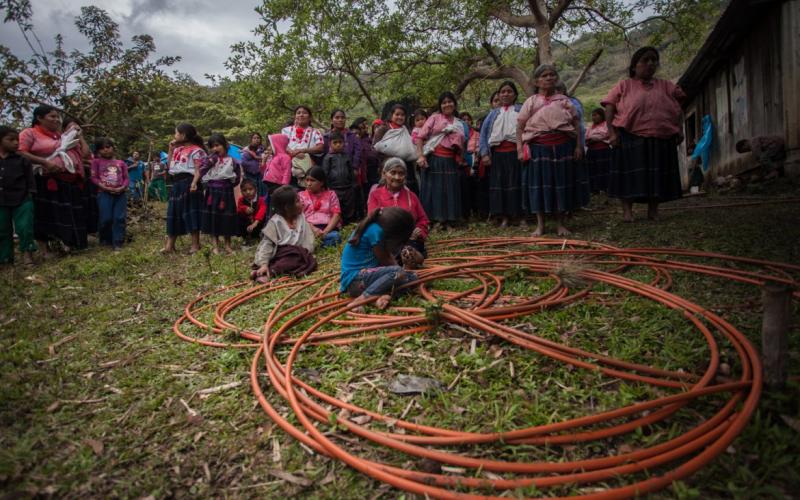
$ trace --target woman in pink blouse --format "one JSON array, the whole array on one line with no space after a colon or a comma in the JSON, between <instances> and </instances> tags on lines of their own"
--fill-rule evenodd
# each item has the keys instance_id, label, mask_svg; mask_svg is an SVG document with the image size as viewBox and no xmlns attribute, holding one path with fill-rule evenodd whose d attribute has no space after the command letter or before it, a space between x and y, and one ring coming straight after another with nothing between
<instances>
[{"instance_id":1,"label":"woman in pink blouse","mask_svg":"<svg viewBox=\"0 0 800 500\"><path fill-rule=\"evenodd\" d=\"M417 163L420 168L420 196L422 204L430 218L446 228L448 224L460 221L463 217L460 180L458 172L459 165L463 165L463 146L465 142L464 128L462 123L457 117L457 100L451 92L445 92L440 95L438 102L438 112L432 114L419 131L417 147L418 157Z\"/></svg>"},{"instance_id":2,"label":"woman in pink blouse","mask_svg":"<svg viewBox=\"0 0 800 500\"><path fill-rule=\"evenodd\" d=\"M537 215L537 227L532 236L541 236L545 230L545 214L557 214L557 234L563 236L571 233L563 224L566 213L580 208L583 199L577 161L582 159L583 150L577 138L580 122L576 108L567 96L555 92L559 77L554 65L542 64L533 72L538 91L525 101L517 116L516 142L518 159L524 164L522 176L524 200L529 211Z\"/></svg>"},{"instance_id":3,"label":"woman in pink blouse","mask_svg":"<svg viewBox=\"0 0 800 500\"><path fill-rule=\"evenodd\" d=\"M648 218L657 219L659 203L680 198L682 193L678 162L677 147L683 140L681 132L681 107L679 103L685 96L682 90L670 81L653 78L659 64L659 53L654 47L643 47L635 52L629 66L629 78L619 82L601 102L605 109L610 143L614 147L609 175L608 196L622 199L624 221L629 222L633 221L632 206L634 202L648 204Z\"/></svg>"},{"instance_id":4,"label":"woman in pink blouse","mask_svg":"<svg viewBox=\"0 0 800 500\"><path fill-rule=\"evenodd\" d=\"M368 213L380 208L399 207L411 213L414 218L415 227L409 240L401 249L399 256L406 268L414 268L419 267L427 256L425 243L429 230L429 220L419 199L406 184L407 175L406 164L401 158L391 157L385 160L383 168L383 176L379 184L370 194L368 200Z\"/></svg>"},{"instance_id":5,"label":"woman in pink blouse","mask_svg":"<svg viewBox=\"0 0 800 500\"><path fill-rule=\"evenodd\" d=\"M70 125L62 138L62 120L58 109L48 105L40 105L33 110L33 125L19 134L19 154L42 168L41 174L36 176L36 192L34 198L35 209L34 216L34 234L41 250L47 256L47 241L59 239L67 249L81 249L87 247L87 230L84 194L84 175L83 160L91 155L89 148L76 122ZM69 131L73 139L67 144L63 144Z\"/></svg>"},{"instance_id":6,"label":"woman in pink blouse","mask_svg":"<svg viewBox=\"0 0 800 500\"><path fill-rule=\"evenodd\" d=\"M315 236L320 239L321 247L336 246L342 241L339 232L341 224L341 210L339 201L335 191L327 188L325 170L319 166L314 166L308 172L306 178L306 189L298 193L298 197L303 205L305 219L309 224Z\"/></svg>"},{"instance_id":7,"label":"woman in pink blouse","mask_svg":"<svg viewBox=\"0 0 800 500\"><path fill-rule=\"evenodd\" d=\"M605 111L601 108L597 108L592 111L591 116L592 124L586 131L585 140L587 148L585 160L585 165L589 175L591 191L592 193L603 192L607 190L609 168L611 156L611 152L608 129L605 117Z\"/></svg>"}]
</instances>

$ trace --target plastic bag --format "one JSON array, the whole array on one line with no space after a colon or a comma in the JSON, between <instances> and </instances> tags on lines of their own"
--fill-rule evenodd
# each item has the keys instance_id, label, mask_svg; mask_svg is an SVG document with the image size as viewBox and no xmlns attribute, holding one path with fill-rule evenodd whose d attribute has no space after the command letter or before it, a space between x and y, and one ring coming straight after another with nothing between
<instances>
[{"instance_id":1,"label":"plastic bag","mask_svg":"<svg viewBox=\"0 0 800 500\"><path fill-rule=\"evenodd\" d=\"M400 158L408 162L417 160L417 152L410 135L405 127L387 130L381 140L374 144L373 148L380 153L388 156Z\"/></svg>"},{"instance_id":2,"label":"plastic bag","mask_svg":"<svg viewBox=\"0 0 800 500\"><path fill-rule=\"evenodd\" d=\"M707 173L710 167L709 159L710 159L711 146L713 141L713 123L710 115L705 115L702 120L703 135L702 136L696 145L691 157L693 159L702 158L702 167L703 175Z\"/></svg>"}]
</instances>

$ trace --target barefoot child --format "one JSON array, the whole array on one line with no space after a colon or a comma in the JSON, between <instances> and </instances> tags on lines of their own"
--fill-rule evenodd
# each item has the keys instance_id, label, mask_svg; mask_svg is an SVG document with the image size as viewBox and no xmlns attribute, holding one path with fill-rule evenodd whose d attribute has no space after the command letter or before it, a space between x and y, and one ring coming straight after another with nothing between
<instances>
[{"instance_id":1,"label":"barefoot child","mask_svg":"<svg viewBox=\"0 0 800 500\"><path fill-rule=\"evenodd\" d=\"M242 195L237 201L237 212L239 221L240 235L247 241L259 235L265 224L267 211L266 196L259 196L255 182L246 178L241 182L241 189Z\"/></svg>"},{"instance_id":2,"label":"barefoot child","mask_svg":"<svg viewBox=\"0 0 800 500\"><path fill-rule=\"evenodd\" d=\"M97 186L98 223L98 233L101 244L111 245L115 251L120 249L124 242L127 211L127 191L129 184L128 170L127 166L123 161L114 158L114 144L110 139L102 137L95 140L95 152L96 156L91 163L91 182Z\"/></svg>"},{"instance_id":3,"label":"barefoot child","mask_svg":"<svg viewBox=\"0 0 800 500\"><path fill-rule=\"evenodd\" d=\"M316 261L312 253L314 248L314 233L303 215L303 206L293 186L281 186L274 191L271 201L275 213L268 221L262 232L262 239L257 249L254 260L252 278L262 283L279 274L286 274L301 276L316 270Z\"/></svg>"},{"instance_id":4,"label":"barefoot child","mask_svg":"<svg viewBox=\"0 0 800 500\"><path fill-rule=\"evenodd\" d=\"M192 187L194 189L201 175L205 188L201 222L201 231L213 236L213 250L215 254L220 254L220 236L224 237L225 253L232 254L231 238L239 232L234 189L240 182L242 175L241 167L239 163L227 154L229 146L227 141L221 133L214 133L209 137L208 146L212 154L193 180Z\"/></svg>"},{"instance_id":5,"label":"barefoot child","mask_svg":"<svg viewBox=\"0 0 800 500\"><path fill-rule=\"evenodd\" d=\"M17 131L9 127L1 126L0 131L0 264L12 264L14 259L13 237L15 230L19 238L20 248L24 263L32 263L32 256L37 247L34 241L33 225L34 207L32 195L36 190L32 164L28 159L24 158L17 153L19 143Z\"/></svg>"},{"instance_id":6,"label":"barefoot child","mask_svg":"<svg viewBox=\"0 0 800 500\"><path fill-rule=\"evenodd\" d=\"M168 253L175 251L175 244L178 236L191 234L191 246L190 253L196 253L200 248L200 240L199 235L201 214L202 194L194 180L207 156L202 139L191 124L183 123L176 127L174 138L171 142L168 153L169 163L168 172L172 180L172 186L169 193L167 213L167 239L163 252Z\"/></svg>"},{"instance_id":7,"label":"barefoot child","mask_svg":"<svg viewBox=\"0 0 800 500\"><path fill-rule=\"evenodd\" d=\"M379 297L374 305L382 309L387 307L396 288L417 279L415 274L400 267L393 256L404 243L408 241L414 229L414 217L407 211L397 206L373 210L365 219L361 221L345 246L342 256L340 286L340 290L355 298L354 304L363 304L375 296Z\"/></svg>"}]
</instances>

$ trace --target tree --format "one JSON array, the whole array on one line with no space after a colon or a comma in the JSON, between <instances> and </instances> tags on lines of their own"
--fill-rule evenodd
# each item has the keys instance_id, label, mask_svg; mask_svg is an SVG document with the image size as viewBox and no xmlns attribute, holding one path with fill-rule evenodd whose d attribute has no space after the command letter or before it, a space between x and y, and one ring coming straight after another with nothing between
<instances>
[{"instance_id":1,"label":"tree","mask_svg":"<svg viewBox=\"0 0 800 500\"><path fill-rule=\"evenodd\" d=\"M0 46L0 89L4 97L0 114L21 123L35 105L48 104L56 107L68 117L78 120L85 128L117 138L141 135L145 131L136 117L151 112L158 85L153 83L166 78L164 69L178 61L179 57L163 57L150 61L156 46L151 36L142 33L131 38L131 46L125 48L119 36L119 25L103 10L93 6L83 7L75 21L76 28L88 40L90 49L86 52L66 49L62 34L55 35L53 49L46 50L32 24L32 8L29 0L1 0L0 8L4 13L4 24L12 23L17 25L33 54L27 59L16 57L8 47Z\"/></svg>"},{"instance_id":2,"label":"tree","mask_svg":"<svg viewBox=\"0 0 800 500\"><path fill-rule=\"evenodd\" d=\"M255 31L261 38L258 43L237 44L229 64L239 82L248 81L269 89L273 104L283 106L302 97L323 102L332 85L340 92L334 99L340 103L363 99L376 114L380 100L399 95L416 95L424 102L431 103L438 92L449 87L461 95L471 86L480 85L487 80L508 79L515 80L525 93L534 92L532 70L539 63L553 63L554 46L563 46L571 59L580 61L583 66L571 83L573 91L610 42L628 38L631 33L645 26L656 26L653 39L662 39L669 33L678 39L696 41L706 26L700 22L721 0L712 0L418 0L390 3L384 0L348 0L343 3L326 0L313 0L295 3L282 0L265 0L257 10L263 21ZM595 43L578 51L571 49L569 41L590 34ZM653 12L648 18L637 18L639 12Z\"/></svg>"}]
</instances>

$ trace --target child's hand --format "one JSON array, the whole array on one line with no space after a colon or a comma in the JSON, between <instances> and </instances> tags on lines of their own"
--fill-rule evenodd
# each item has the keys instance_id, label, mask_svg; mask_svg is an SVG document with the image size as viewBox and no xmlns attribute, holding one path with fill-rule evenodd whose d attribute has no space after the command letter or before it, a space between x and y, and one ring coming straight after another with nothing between
<instances>
[{"instance_id":1,"label":"child's hand","mask_svg":"<svg viewBox=\"0 0 800 500\"><path fill-rule=\"evenodd\" d=\"M254 213L254 209L250 207L247 207L246 209L246 213L249 215Z\"/></svg>"},{"instance_id":2,"label":"child's hand","mask_svg":"<svg viewBox=\"0 0 800 500\"><path fill-rule=\"evenodd\" d=\"M411 240L416 240L421 239L422 233L420 228L419 227L415 227L410 237Z\"/></svg>"},{"instance_id":3,"label":"child's hand","mask_svg":"<svg viewBox=\"0 0 800 500\"><path fill-rule=\"evenodd\" d=\"M253 223L247 226L247 232L250 233L254 231L258 225L258 221L254 221Z\"/></svg>"},{"instance_id":4,"label":"child's hand","mask_svg":"<svg viewBox=\"0 0 800 500\"><path fill-rule=\"evenodd\" d=\"M311 226L312 231L315 235L315 236L319 237L323 236L323 231L318 228L314 226Z\"/></svg>"},{"instance_id":5,"label":"child's hand","mask_svg":"<svg viewBox=\"0 0 800 500\"><path fill-rule=\"evenodd\" d=\"M268 278L270 277L270 273L269 269L267 265L263 265L256 270L256 275L259 276L263 276Z\"/></svg>"}]
</instances>

